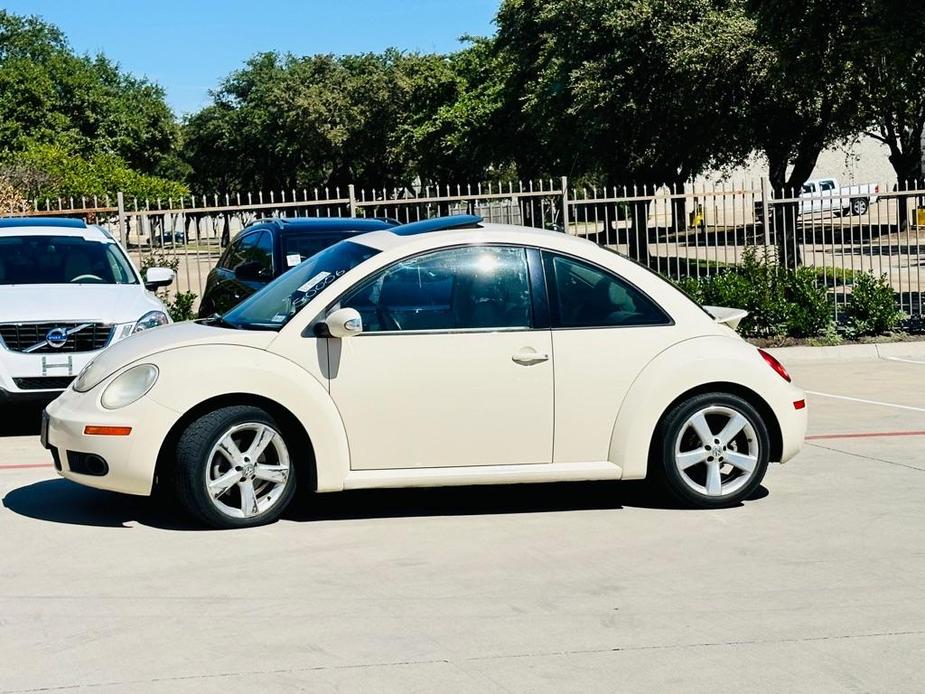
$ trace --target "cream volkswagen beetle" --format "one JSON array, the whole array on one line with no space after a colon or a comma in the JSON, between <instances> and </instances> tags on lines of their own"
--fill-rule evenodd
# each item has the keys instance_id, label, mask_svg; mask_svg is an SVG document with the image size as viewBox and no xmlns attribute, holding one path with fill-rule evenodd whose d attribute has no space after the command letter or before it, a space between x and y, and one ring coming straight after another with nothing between
<instances>
[{"instance_id":1,"label":"cream volkswagen beetle","mask_svg":"<svg viewBox=\"0 0 925 694\"><path fill-rule=\"evenodd\" d=\"M318 253L211 324L183 323L145 331L109 348L94 360L67 391L47 408L42 438L62 476L85 485L141 496L163 486L200 520L217 527L251 526L276 520L300 485L321 493L360 488L656 478L687 505L710 508L732 505L749 496L762 481L769 461L788 461L802 446L806 425L805 397L774 358L744 341L731 329L745 313L728 309L702 309L675 287L648 270L588 241L558 233L484 223L478 217L456 217L410 224L351 238Z\"/></svg>"}]
</instances>

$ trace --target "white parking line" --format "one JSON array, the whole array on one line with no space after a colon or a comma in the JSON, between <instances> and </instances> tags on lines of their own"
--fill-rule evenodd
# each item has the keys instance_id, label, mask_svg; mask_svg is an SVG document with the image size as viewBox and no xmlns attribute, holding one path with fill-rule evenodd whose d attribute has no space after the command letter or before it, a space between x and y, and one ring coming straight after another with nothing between
<instances>
[{"instance_id":1,"label":"white parking line","mask_svg":"<svg viewBox=\"0 0 925 694\"><path fill-rule=\"evenodd\" d=\"M925 365L925 361L904 358L898 357L882 357L882 359L887 360L914 364Z\"/></svg>"},{"instance_id":2,"label":"white parking line","mask_svg":"<svg viewBox=\"0 0 925 694\"><path fill-rule=\"evenodd\" d=\"M865 399L806 390L806 393L812 395L861 403L914 411L921 412L925 412L925 408Z\"/></svg>"}]
</instances>

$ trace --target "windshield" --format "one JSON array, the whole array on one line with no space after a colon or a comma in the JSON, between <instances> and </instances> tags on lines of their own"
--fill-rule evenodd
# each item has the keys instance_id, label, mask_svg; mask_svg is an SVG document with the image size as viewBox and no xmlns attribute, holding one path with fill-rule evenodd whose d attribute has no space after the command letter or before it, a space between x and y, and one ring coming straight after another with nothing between
<instances>
[{"instance_id":1,"label":"windshield","mask_svg":"<svg viewBox=\"0 0 925 694\"><path fill-rule=\"evenodd\" d=\"M138 279L119 247L114 243L95 241L73 236L26 236L0 236L0 284L66 284L70 283L105 284L136 284Z\"/></svg>"},{"instance_id":2,"label":"windshield","mask_svg":"<svg viewBox=\"0 0 925 694\"><path fill-rule=\"evenodd\" d=\"M342 241L318 253L272 282L221 317L223 322L235 328L279 330L321 291L338 278L361 263L379 253L376 249L349 241Z\"/></svg>"}]
</instances>

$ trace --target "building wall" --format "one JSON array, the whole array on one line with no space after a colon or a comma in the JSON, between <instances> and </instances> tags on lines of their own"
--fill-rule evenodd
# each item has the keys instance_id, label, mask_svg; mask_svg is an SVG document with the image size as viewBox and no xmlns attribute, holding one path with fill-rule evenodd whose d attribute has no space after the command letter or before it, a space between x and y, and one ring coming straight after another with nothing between
<instances>
[{"instance_id":1,"label":"building wall","mask_svg":"<svg viewBox=\"0 0 925 694\"><path fill-rule=\"evenodd\" d=\"M830 177L838 178L843 185L850 183L876 183L891 189L895 182L895 174L888 159L889 151L887 146L873 138L865 137L852 145L829 148L821 153L811 178ZM706 184L739 183L751 185L752 181L759 187L761 178L767 176L767 162L763 156L756 156L748 165L725 172L721 171L710 172L699 178L697 182Z\"/></svg>"}]
</instances>

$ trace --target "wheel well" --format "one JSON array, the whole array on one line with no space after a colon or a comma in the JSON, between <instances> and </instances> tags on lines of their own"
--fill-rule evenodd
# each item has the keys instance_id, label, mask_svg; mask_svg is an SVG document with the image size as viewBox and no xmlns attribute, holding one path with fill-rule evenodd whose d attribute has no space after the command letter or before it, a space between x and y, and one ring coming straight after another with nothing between
<instances>
[{"instance_id":1,"label":"wheel well","mask_svg":"<svg viewBox=\"0 0 925 694\"><path fill-rule=\"evenodd\" d=\"M198 404L186 412L173 426L162 443L157 458L154 480L155 488L159 487L172 477L178 440L190 423L207 413L224 407L246 405L258 407L269 413L281 426L292 460L296 467L296 474L300 487L313 491L317 488L317 477L314 451L310 436L298 418L286 408L273 400L249 393L231 393L211 398Z\"/></svg>"},{"instance_id":2,"label":"wheel well","mask_svg":"<svg viewBox=\"0 0 925 694\"><path fill-rule=\"evenodd\" d=\"M662 422L670 411L679 403L693 396L705 393L718 392L734 394L748 401L758 412L767 426L770 442L770 461L779 461L783 451L783 443L781 430L777 418L772 409L764 399L756 392L739 384L727 382L714 382L701 385L686 391L673 400L664 410L654 431L650 444L650 460L656 449L658 432Z\"/></svg>"}]
</instances>

